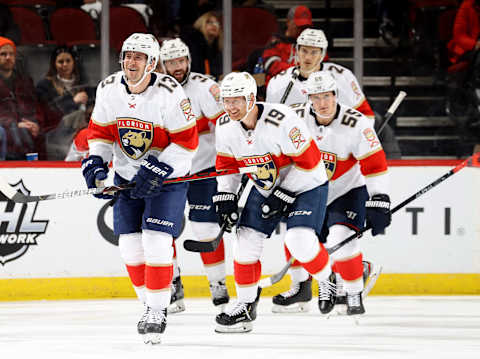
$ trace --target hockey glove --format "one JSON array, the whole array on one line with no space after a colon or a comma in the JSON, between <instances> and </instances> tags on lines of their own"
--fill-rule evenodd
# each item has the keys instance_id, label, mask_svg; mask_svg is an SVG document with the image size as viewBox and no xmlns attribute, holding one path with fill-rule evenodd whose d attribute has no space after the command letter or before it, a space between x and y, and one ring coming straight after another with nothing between
<instances>
[{"instance_id":1,"label":"hockey glove","mask_svg":"<svg viewBox=\"0 0 480 359\"><path fill-rule=\"evenodd\" d=\"M239 218L238 213L238 206L237 195L233 193L225 192L217 192L212 198L218 218L218 222L221 227L225 226L224 227L226 232L230 233L233 227L237 222Z\"/></svg>"},{"instance_id":2,"label":"hockey glove","mask_svg":"<svg viewBox=\"0 0 480 359\"><path fill-rule=\"evenodd\" d=\"M280 216L286 214L290 206L294 203L295 199L295 194L277 186L269 196L264 202L261 207L262 213L262 218L268 219L278 215Z\"/></svg>"},{"instance_id":3,"label":"hockey glove","mask_svg":"<svg viewBox=\"0 0 480 359\"><path fill-rule=\"evenodd\" d=\"M149 154L148 158L144 159L141 163L140 169L134 177L132 182L135 182L135 187L132 189L130 194L132 198L150 198L159 195L162 187L163 182L173 171L172 167L162 162L159 162L157 158Z\"/></svg>"},{"instance_id":4,"label":"hockey glove","mask_svg":"<svg viewBox=\"0 0 480 359\"><path fill-rule=\"evenodd\" d=\"M104 163L102 158L97 155L91 155L82 161L82 173L85 179L88 188L95 188L104 187L104 181L107 177L108 171L108 163ZM95 198L108 199L112 199L114 196L107 194L94 194Z\"/></svg>"},{"instance_id":5,"label":"hockey glove","mask_svg":"<svg viewBox=\"0 0 480 359\"><path fill-rule=\"evenodd\" d=\"M389 226L391 222L390 201L389 196L385 194L377 194L372 196L370 200L366 201L366 209L367 227L371 226L372 230L372 235L375 236L379 234L384 234L385 228Z\"/></svg>"}]
</instances>

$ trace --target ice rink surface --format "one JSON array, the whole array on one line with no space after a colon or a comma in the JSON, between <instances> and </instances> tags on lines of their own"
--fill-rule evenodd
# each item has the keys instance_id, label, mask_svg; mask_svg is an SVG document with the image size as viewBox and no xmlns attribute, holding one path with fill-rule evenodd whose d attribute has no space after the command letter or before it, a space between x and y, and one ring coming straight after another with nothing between
<instances>
[{"instance_id":1,"label":"ice rink surface","mask_svg":"<svg viewBox=\"0 0 480 359\"><path fill-rule=\"evenodd\" d=\"M0 302L0 358L120 358L194 359L198 358L245 359L261 358L274 359L318 358L323 359L347 358L351 359L366 358L372 359L397 358L447 358L451 359L480 358L480 296L448 297L385 297L373 296L364 301L367 312L356 325L351 317L337 316L327 319L319 315L316 298L311 301L312 308L309 314L271 314L271 298L261 297L258 314L252 333L240 334L218 334L214 332L214 317L216 312L208 299L186 299L186 312L168 316L167 329L160 345L146 346L136 332L136 324L143 309L137 301L124 299L110 300L11 302Z\"/></svg>"}]
</instances>

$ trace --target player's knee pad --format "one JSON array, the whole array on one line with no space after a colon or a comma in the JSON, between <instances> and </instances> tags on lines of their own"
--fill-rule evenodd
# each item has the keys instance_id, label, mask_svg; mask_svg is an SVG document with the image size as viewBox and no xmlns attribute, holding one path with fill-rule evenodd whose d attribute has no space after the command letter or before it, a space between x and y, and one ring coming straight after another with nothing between
<instances>
[{"instance_id":1,"label":"player's knee pad","mask_svg":"<svg viewBox=\"0 0 480 359\"><path fill-rule=\"evenodd\" d=\"M309 262L318 254L320 246L316 235L313 229L304 227L295 227L287 230L285 237L285 243L291 254L295 258L304 263Z\"/></svg>"},{"instance_id":2,"label":"player's knee pad","mask_svg":"<svg viewBox=\"0 0 480 359\"><path fill-rule=\"evenodd\" d=\"M145 257L145 261L150 264L171 264L173 256L173 249L172 245L173 237L169 234L163 232L148 230L144 229L142 233L142 240L144 249Z\"/></svg>"},{"instance_id":3,"label":"player's knee pad","mask_svg":"<svg viewBox=\"0 0 480 359\"><path fill-rule=\"evenodd\" d=\"M326 248L330 248L334 246L356 232L346 226L342 225L333 225L329 230L329 234L327 238ZM333 260L341 260L349 257L360 252L360 245L358 240L354 239L337 250L330 255Z\"/></svg>"},{"instance_id":4,"label":"player's knee pad","mask_svg":"<svg viewBox=\"0 0 480 359\"><path fill-rule=\"evenodd\" d=\"M238 238L234 241L233 250L234 259L240 263L247 263L256 261L260 258L263 248L263 243L266 235L255 230L250 228L241 227L238 232Z\"/></svg>"},{"instance_id":5,"label":"player's knee pad","mask_svg":"<svg viewBox=\"0 0 480 359\"><path fill-rule=\"evenodd\" d=\"M205 222L196 222L192 221L190 222L192 229L193 233L194 233L197 240L214 239L217 235L219 233L220 229L219 225L217 223Z\"/></svg>"},{"instance_id":6,"label":"player's knee pad","mask_svg":"<svg viewBox=\"0 0 480 359\"><path fill-rule=\"evenodd\" d=\"M119 249L121 257L125 264L132 265L137 265L145 262L143 245L142 242L142 237L141 233L132 233L128 234L119 234Z\"/></svg>"}]
</instances>

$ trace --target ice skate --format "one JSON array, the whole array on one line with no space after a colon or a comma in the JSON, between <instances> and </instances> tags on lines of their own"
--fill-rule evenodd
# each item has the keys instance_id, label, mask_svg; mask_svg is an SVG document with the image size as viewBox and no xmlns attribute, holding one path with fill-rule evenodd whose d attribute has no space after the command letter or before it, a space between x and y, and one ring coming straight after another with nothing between
<instances>
[{"instance_id":1,"label":"ice skate","mask_svg":"<svg viewBox=\"0 0 480 359\"><path fill-rule=\"evenodd\" d=\"M319 309L322 314L329 314L333 309L335 305L336 299L336 293L335 274L333 273L329 276L329 280L319 281L319 286L318 303Z\"/></svg>"},{"instance_id":2,"label":"ice skate","mask_svg":"<svg viewBox=\"0 0 480 359\"><path fill-rule=\"evenodd\" d=\"M373 288L382 271L382 266L378 265L372 265L371 263L367 262L362 262L364 263L364 267L365 269L365 264L368 263L368 274L366 278L365 275L366 272L364 268L364 289L362 292L362 299L365 299Z\"/></svg>"},{"instance_id":3,"label":"ice skate","mask_svg":"<svg viewBox=\"0 0 480 359\"><path fill-rule=\"evenodd\" d=\"M214 282L210 282L210 291L212 295L212 301L214 305L215 306L220 308L220 312L224 312L223 311L230 298L228 294L228 291L226 285L225 280L221 280L223 281Z\"/></svg>"},{"instance_id":4,"label":"ice skate","mask_svg":"<svg viewBox=\"0 0 480 359\"><path fill-rule=\"evenodd\" d=\"M248 303L238 301L224 312L216 316L216 321L217 325L214 332L221 333L239 333L250 332L253 328L252 322L256 319L257 314L256 310L259 300L261 289L259 288L257 296L254 302Z\"/></svg>"},{"instance_id":5,"label":"ice skate","mask_svg":"<svg viewBox=\"0 0 480 359\"><path fill-rule=\"evenodd\" d=\"M184 290L183 285L181 281L181 277L179 275L177 278L173 279L171 287L171 299L170 304L168 308L168 313L171 314L182 312L185 310L185 307L183 299L184 299Z\"/></svg>"},{"instance_id":6,"label":"ice skate","mask_svg":"<svg viewBox=\"0 0 480 359\"><path fill-rule=\"evenodd\" d=\"M365 313L365 310L363 305L361 292L357 292L359 293L347 293L347 315L351 316L360 315Z\"/></svg>"},{"instance_id":7,"label":"ice skate","mask_svg":"<svg viewBox=\"0 0 480 359\"><path fill-rule=\"evenodd\" d=\"M291 313L306 312L310 311L309 302L312 298L312 292L311 288L312 284L312 278L310 275L307 280L302 282L293 282L291 289L287 291L277 295L272 298L273 303L272 312L277 313Z\"/></svg>"},{"instance_id":8,"label":"ice skate","mask_svg":"<svg viewBox=\"0 0 480 359\"><path fill-rule=\"evenodd\" d=\"M160 311L157 311L151 308L150 309L149 314L145 326L144 344L150 344L154 345L156 344L160 344L161 340L161 336L164 332L166 328L167 321L166 320L167 314L167 310L166 308Z\"/></svg>"},{"instance_id":9,"label":"ice skate","mask_svg":"<svg viewBox=\"0 0 480 359\"><path fill-rule=\"evenodd\" d=\"M149 307L145 304L144 307L144 311L138 323L137 324L137 330L138 334L143 335L145 334L145 327L148 316L150 312L151 308Z\"/></svg>"}]
</instances>

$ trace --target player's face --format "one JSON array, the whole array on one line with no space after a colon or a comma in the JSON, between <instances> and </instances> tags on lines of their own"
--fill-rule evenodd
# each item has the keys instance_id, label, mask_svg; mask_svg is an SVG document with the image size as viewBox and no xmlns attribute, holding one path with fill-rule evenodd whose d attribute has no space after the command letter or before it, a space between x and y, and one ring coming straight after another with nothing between
<instances>
[{"instance_id":1,"label":"player's face","mask_svg":"<svg viewBox=\"0 0 480 359\"><path fill-rule=\"evenodd\" d=\"M74 60L71 54L66 52L64 52L59 54L56 58L55 62L55 66L57 71L57 73L60 77L70 79L72 76L73 71L74 67Z\"/></svg>"},{"instance_id":2,"label":"player's face","mask_svg":"<svg viewBox=\"0 0 480 359\"><path fill-rule=\"evenodd\" d=\"M12 71L15 65L15 58L16 60L15 52L12 46L10 45L5 45L0 48L0 71L8 72Z\"/></svg>"},{"instance_id":3,"label":"player's face","mask_svg":"<svg viewBox=\"0 0 480 359\"><path fill-rule=\"evenodd\" d=\"M236 97L231 97L223 98L223 106L225 111L231 119L237 121L242 119L246 115L247 111L247 105L245 97L241 96Z\"/></svg>"},{"instance_id":4,"label":"player's face","mask_svg":"<svg viewBox=\"0 0 480 359\"><path fill-rule=\"evenodd\" d=\"M188 58L186 57L182 57L177 59L169 60L164 62L166 70L168 75L173 76L177 81L181 83L184 79L184 78L187 73L189 64L188 63Z\"/></svg>"},{"instance_id":5,"label":"player's face","mask_svg":"<svg viewBox=\"0 0 480 359\"><path fill-rule=\"evenodd\" d=\"M320 61L322 54L322 49L320 48L308 46L300 46L298 52L298 58L301 71L310 72L319 69Z\"/></svg>"},{"instance_id":6,"label":"player's face","mask_svg":"<svg viewBox=\"0 0 480 359\"><path fill-rule=\"evenodd\" d=\"M138 83L143 76L145 69L147 65L147 55L139 52L129 51L125 53L123 62L125 75L127 79L130 83Z\"/></svg>"},{"instance_id":7,"label":"player's face","mask_svg":"<svg viewBox=\"0 0 480 359\"><path fill-rule=\"evenodd\" d=\"M311 100L313 107L314 111L322 117L326 118L333 117L335 113L336 109L336 95L332 92L326 92L322 93L309 95L309 99Z\"/></svg>"}]
</instances>

